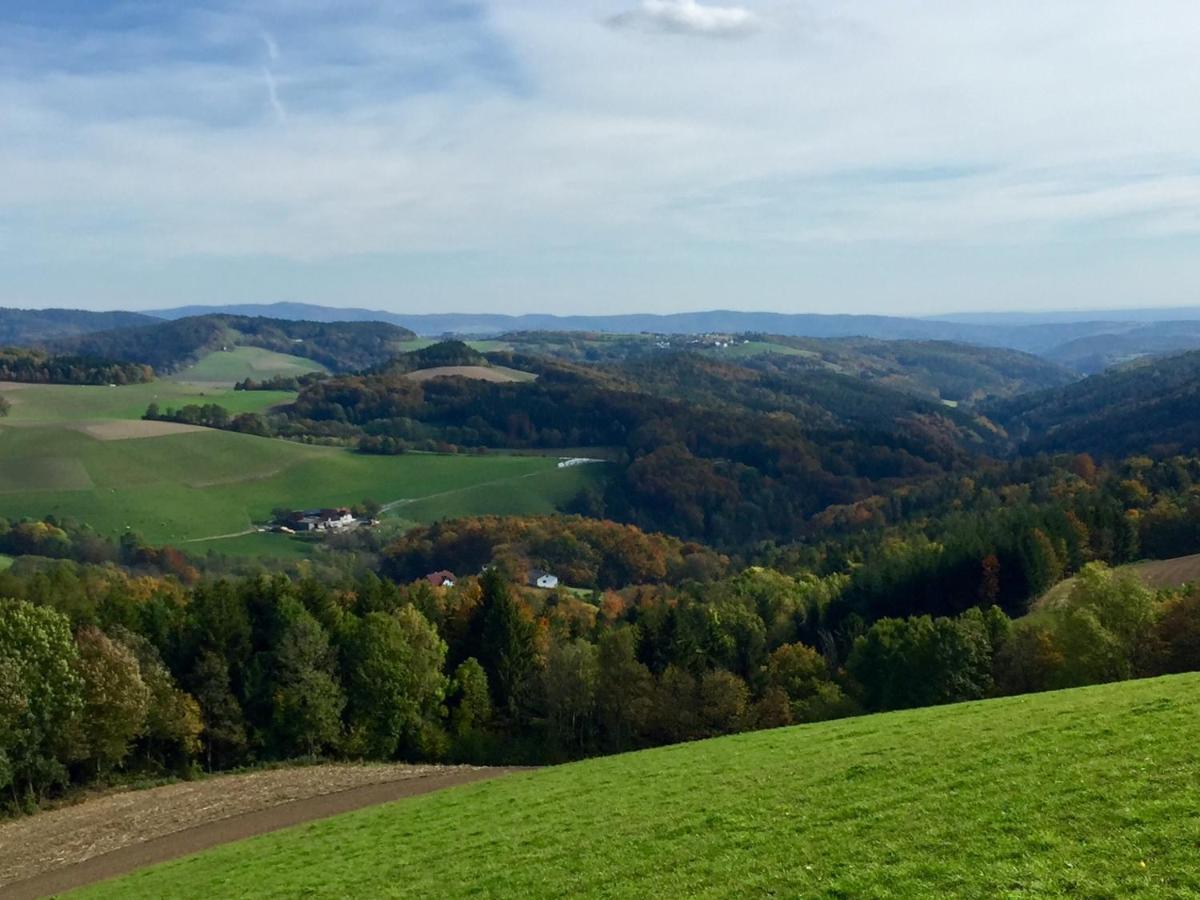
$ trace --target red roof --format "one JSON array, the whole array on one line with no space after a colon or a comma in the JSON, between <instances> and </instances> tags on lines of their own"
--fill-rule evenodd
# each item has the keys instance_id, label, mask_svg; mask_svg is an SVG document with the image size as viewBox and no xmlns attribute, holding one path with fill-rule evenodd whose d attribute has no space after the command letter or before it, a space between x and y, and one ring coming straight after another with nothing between
<instances>
[{"instance_id":1,"label":"red roof","mask_svg":"<svg viewBox=\"0 0 1200 900\"><path fill-rule=\"evenodd\" d=\"M439 587L443 586L448 582L454 582L456 579L452 572L445 570L431 573L425 576L425 579L431 584Z\"/></svg>"}]
</instances>

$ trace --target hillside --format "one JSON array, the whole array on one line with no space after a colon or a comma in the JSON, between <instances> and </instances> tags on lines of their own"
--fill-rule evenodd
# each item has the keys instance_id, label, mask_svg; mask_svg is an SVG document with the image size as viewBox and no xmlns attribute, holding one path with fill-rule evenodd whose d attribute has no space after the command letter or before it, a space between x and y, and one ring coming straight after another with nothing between
<instances>
[{"instance_id":1,"label":"hillside","mask_svg":"<svg viewBox=\"0 0 1200 900\"><path fill-rule=\"evenodd\" d=\"M940 341L885 340L854 338L822 341L792 338L768 338L783 348L800 351L792 354L760 354L750 362L758 368L787 372L820 367L908 393L956 404L972 403L991 398L1011 397L1037 390L1060 387L1077 380L1077 376L1063 366L1021 351Z\"/></svg>"},{"instance_id":2,"label":"hillside","mask_svg":"<svg viewBox=\"0 0 1200 900\"><path fill-rule=\"evenodd\" d=\"M1152 323L1117 333L1096 334L1071 340L1046 352L1047 357L1077 372L1089 375L1145 356L1162 355L1200 349L1200 322L1185 320Z\"/></svg>"},{"instance_id":3,"label":"hillside","mask_svg":"<svg viewBox=\"0 0 1200 900\"><path fill-rule=\"evenodd\" d=\"M283 303L266 305L192 306L156 311L152 314L165 318L218 314L268 315L324 321L371 320L393 323L427 336L451 334L484 335L534 331L665 335L749 332L815 338L861 337L889 339L956 341L1042 353L1068 341L1088 335L1123 332L1134 326L1125 321L1108 321L1103 313L1067 321L997 323L871 315L753 312L729 310L714 310L667 314L569 315L535 314L518 315L447 313L416 314Z\"/></svg>"},{"instance_id":4,"label":"hillside","mask_svg":"<svg viewBox=\"0 0 1200 900\"><path fill-rule=\"evenodd\" d=\"M1057 390L1040 392L988 405L985 412L1003 425L1027 452L1088 452L1098 456L1113 457L1135 454L1160 455L1194 450L1200 446L1200 367L1200 351L1169 357L1145 360L1095 375Z\"/></svg>"},{"instance_id":5,"label":"hillside","mask_svg":"<svg viewBox=\"0 0 1200 900\"><path fill-rule=\"evenodd\" d=\"M724 362L734 362L762 371L781 373L824 371L852 377L928 399L959 404L1066 385L1079 377L1059 364L1017 350L943 341L889 340L866 338L808 338L756 333L701 337L685 335L610 334L595 332L538 332L505 333L493 349L555 357L577 363L616 363L629 360L648 362L682 351L694 351Z\"/></svg>"},{"instance_id":6,"label":"hillside","mask_svg":"<svg viewBox=\"0 0 1200 900\"><path fill-rule=\"evenodd\" d=\"M404 349L414 334L399 327L376 322L348 322L322 323L276 319L216 315L180 319L149 325L50 341L47 346L53 351L150 365L160 373L175 372L199 361L212 352L239 346L249 346L312 360L332 370L343 371L366 368L383 362Z\"/></svg>"},{"instance_id":7,"label":"hillside","mask_svg":"<svg viewBox=\"0 0 1200 900\"><path fill-rule=\"evenodd\" d=\"M882 715L736 736L583 762L403 801L221 848L85 891L84 897L341 896L835 896L1192 896L1200 889L1197 801L1200 676L1189 675Z\"/></svg>"},{"instance_id":8,"label":"hillside","mask_svg":"<svg viewBox=\"0 0 1200 900\"><path fill-rule=\"evenodd\" d=\"M396 513L411 521L431 521L449 515L493 513L545 514L603 476L603 466L559 469L554 458L492 455L477 457L414 454L399 458L370 457L341 448L318 446L140 419L148 404L218 403L233 413L262 412L295 396L284 392L215 390L208 386L166 380L119 387L24 385L0 389L13 408L0 424L0 515L15 519L50 515L86 522L102 534L115 537L129 528L155 543L186 544L188 549L269 555L295 549L280 535L259 535L201 543L186 543L221 535L237 535L268 519L273 507L341 506L370 497L383 502L398 501Z\"/></svg>"},{"instance_id":9,"label":"hillside","mask_svg":"<svg viewBox=\"0 0 1200 900\"><path fill-rule=\"evenodd\" d=\"M288 420L279 432L294 436L316 434L358 439L368 452L387 452L448 443L464 447L562 449L585 447L617 448L622 468L604 497L582 496L573 511L619 519L649 530L713 542L725 549L753 540L790 538L801 532L806 518L833 504L850 503L893 485L962 469L980 452L999 445L990 424L959 411L855 378L825 371L779 376L693 354L670 354L614 366L584 366L501 351L486 355L487 363L537 375L537 380L516 383L440 378L417 382L405 376L413 369L451 361L469 365L481 356L462 343L448 342L407 355L366 374L331 378L306 387L286 413Z\"/></svg>"},{"instance_id":10,"label":"hillside","mask_svg":"<svg viewBox=\"0 0 1200 900\"><path fill-rule=\"evenodd\" d=\"M0 346L29 346L54 339L124 328L154 324L158 321L154 316L125 312L96 312L80 310L56 309L32 310L0 308Z\"/></svg>"}]
</instances>

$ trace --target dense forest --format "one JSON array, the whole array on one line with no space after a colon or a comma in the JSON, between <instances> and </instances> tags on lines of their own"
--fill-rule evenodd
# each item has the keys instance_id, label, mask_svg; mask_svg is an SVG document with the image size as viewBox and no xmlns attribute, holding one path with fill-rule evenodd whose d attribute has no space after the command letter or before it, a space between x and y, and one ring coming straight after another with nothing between
<instances>
[{"instance_id":1,"label":"dense forest","mask_svg":"<svg viewBox=\"0 0 1200 900\"><path fill-rule=\"evenodd\" d=\"M576 512L620 519L644 527L731 548L770 537L797 537L806 518L831 505L850 503L887 486L963 468L996 437L987 424L947 407L829 372L774 375L689 354L669 354L650 364L636 361L600 368L501 353L488 355L490 361L537 374L536 381L508 385L455 377L418 382L403 376L414 367L474 360L477 354L462 345L445 344L364 374L325 379L304 389L273 430L286 436L392 439L390 443L366 441L364 449L381 451L429 441L469 448L615 448L622 460L606 494L578 497Z\"/></svg>"},{"instance_id":2,"label":"dense forest","mask_svg":"<svg viewBox=\"0 0 1200 900\"><path fill-rule=\"evenodd\" d=\"M1112 458L1141 453L1158 457L1200 449L1200 419L1195 412L1200 408L1200 351L1157 359L1143 360L1109 370L1058 390L1036 393L990 404L985 408L988 415L1004 426L1026 452L1085 452Z\"/></svg>"},{"instance_id":3,"label":"dense forest","mask_svg":"<svg viewBox=\"0 0 1200 900\"><path fill-rule=\"evenodd\" d=\"M1 308L0 313L0 346L33 346L49 340L97 332L138 327L157 323L157 319L151 316L128 312L99 312L80 310L57 309L32 310Z\"/></svg>"},{"instance_id":4,"label":"dense forest","mask_svg":"<svg viewBox=\"0 0 1200 900\"><path fill-rule=\"evenodd\" d=\"M134 363L109 361L79 356L53 356L37 350L0 348L0 380L24 383L96 385L121 385L147 382L153 380L154 372L149 366Z\"/></svg>"},{"instance_id":5,"label":"dense forest","mask_svg":"<svg viewBox=\"0 0 1200 900\"><path fill-rule=\"evenodd\" d=\"M405 349L405 343L415 338L412 333L397 326L370 322L318 323L235 316L216 315L187 318L49 341L45 345L53 352L78 354L150 365L158 372L173 372L192 364L210 352L238 345L252 346L312 359L336 371L358 370L379 364Z\"/></svg>"},{"instance_id":6,"label":"dense forest","mask_svg":"<svg viewBox=\"0 0 1200 900\"><path fill-rule=\"evenodd\" d=\"M1200 595L1187 591L1152 594L1133 578L1088 563L1065 599L1035 618L1014 622L995 605L971 607L957 617L916 615L865 622L845 641L807 637L845 583L843 578L792 577L762 567L683 588L644 586L606 592L593 600L517 587L496 567L447 589L368 577L342 584L264 576L201 582L189 589L173 578L131 577L117 569L61 563L17 566L1 576L0 639L0 785L7 807L30 808L63 788L126 772L169 773L320 755L349 758L541 763L806 721L1193 669L1200 665Z\"/></svg>"}]
</instances>

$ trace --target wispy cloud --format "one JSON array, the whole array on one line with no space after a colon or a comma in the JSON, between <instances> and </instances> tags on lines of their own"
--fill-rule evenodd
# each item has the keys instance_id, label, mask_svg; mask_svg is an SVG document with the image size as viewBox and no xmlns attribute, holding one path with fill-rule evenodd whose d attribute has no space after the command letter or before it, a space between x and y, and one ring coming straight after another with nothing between
<instances>
[{"instance_id":1,"label":"wispy cloud","mask_svg":"<svg viewBox=\"0 0 1200 900\"><path fill-rule=\"evenodd\" d=\"M278 84L271 68L264 65L261 70L270 106L274 113L277 120L281 123L287 121L287 111L279 96Z\"/></svg>"},{"instance_id":2,"label":"wispy cloud","mask_svg":"<svg viewBox=\"0 0 1200 900\"><path fill-rule=\"evenodd\" d=\"M608 21L613 27L624 28L630 27L714 37L739 37L747 35L758 29L760 18L746 8L735 6L703 5L695 0L643 0L638 8L613 15Z\"/></svg>"}]
</instances>

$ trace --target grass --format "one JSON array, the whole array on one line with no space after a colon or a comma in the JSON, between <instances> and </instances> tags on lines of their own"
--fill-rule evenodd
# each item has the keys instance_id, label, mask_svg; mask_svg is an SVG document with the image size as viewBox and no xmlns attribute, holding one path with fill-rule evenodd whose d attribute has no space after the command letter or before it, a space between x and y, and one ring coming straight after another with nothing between
<instances>
[{"instance_id":1,"label":"grass","mask_svg":"<svg viewBox=\"0 0 1200 900\"><path fill-rule=\"evenodd\" d=\"M583 762L432 794L233 844L81 892L91 898L499 896L509 897L746 896L881 897L1188 897L1200 892L1200 718L1200 676L1190 675L875 716L750 734Z\"/></svg>"},{"instance_id":2,"label":"grass","mask_svg":"<svg viewBox=\"0 0 1200 900\"><path fill-rule=\"evenodd\" d=\"M62 385L24 385L14 389L0 387L0 394L12 403L11 413L0 421L0 426L38 422L57 423L104 419L140 419L150 402L156 402L163 409L191 404L217 403L234 413L259 412L292 399L295 395L284 392L241 392L230 389L170 381L156 381L151 383L114 387L101 387Z\"/></svg>"},{"instance_id":3,"label":"grass","mask_svg":"<svg viewBox=\"0 0 1200 900\"><path fill-rule=\"evenodd\" d=\"M240 346L227 351L214 351L193 365L169 377L171 381L222 384L231 384L248 378L260 380L277 375L297 376L316 371L327 372L326 367L311 359L276 352L256 347Z\"/></svg>"},{"instance_id":4,"label":"grass","mask_svg":"<svg viewBox=\"0 0 1200 900\"><path fill-rule=\"evenodd\" d=\"M606 474L608 467L603 465L589 465L560 469L538 469L526 475L468 486L398 504L390 510L390 514L417 522L429 522L441 519L490 514L502 509L508 515L544 515L552 513L562 504L570 500L585 486L598 483Z\"/></svg>"},{"instance_id":5,"label":"grass","mask_svg":"<svg viewBox=\"0 0 1200 900\"><path fill-rule=\"evenodd\" d=\"M815 357L819 355L811 351L771 342L757 341L751 341L744 343L736 343L726 348L713 348L710 352L716 355L731 358L747 358L769 354Z\"/></svg>"},{"instance_id":6,"label":"grass","mask_svg":"<svg viewBox=\"0 0 1200 900\"><path fill-rule=\"evenodd\" d=\"M138 439L101 441L77 429L86 421L138 418L152 398L162 406L211 401L239 410L262 409L292 396L273 392L200 391L196 386L171 381L117 388L32 386L4 393L15 401L11 416L0 421L0 516L12 518L55 516L83 521L110 535L133 529L153 543L187 544L188 549L257 555L259 549L283 556L305 555L309 547L282 537L242 534L268 518L273 507L345 506L369 497L384 503L404 501L403 518L419 522L469 513L547 512L597 474L557 469L555 458L493 454L483 456L415 454L391 457L361 455L345 449L314 446L211 430ZM187 542L227 535L226 540L193 545Z\"/></svg>"}]
</instances>

